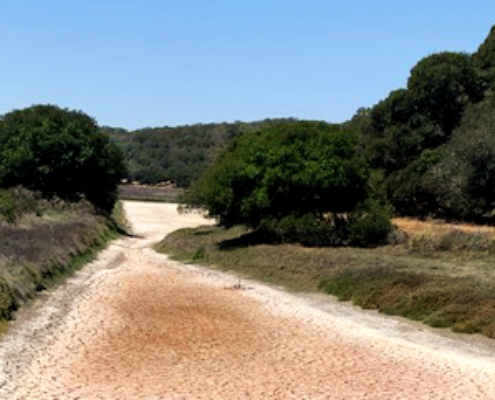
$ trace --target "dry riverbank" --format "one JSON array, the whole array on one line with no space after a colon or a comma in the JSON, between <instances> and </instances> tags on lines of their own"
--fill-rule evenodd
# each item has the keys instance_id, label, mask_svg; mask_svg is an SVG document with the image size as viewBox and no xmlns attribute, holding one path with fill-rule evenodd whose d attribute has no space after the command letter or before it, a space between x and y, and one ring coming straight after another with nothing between
<instances>
[{"instance_id":1,"label":"dry riverbank","mask_svg":"<svg viewBox=\"0 0 495 400\"><path fill-rule=\"evenodd\" d=\"M128 202L124 207L138 237L118 240L66 284L21 312L12 329L0 342L0 398L19 399L220 399L491 399L495 397L495 347L471 339L462 341L455 336L444 337L409 323L358 310L320 295L294 295L254 282L239 281L236 277L207 269L181 264L153 252L149 246L174 229L206 223L199 215L177 215L174 205Z\"/></svg>"}]
</instances>

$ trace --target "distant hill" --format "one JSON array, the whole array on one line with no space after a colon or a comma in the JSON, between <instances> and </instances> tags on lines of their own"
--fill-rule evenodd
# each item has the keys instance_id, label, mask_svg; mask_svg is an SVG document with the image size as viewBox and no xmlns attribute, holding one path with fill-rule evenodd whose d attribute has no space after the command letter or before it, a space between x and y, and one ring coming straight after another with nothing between
<instances>
[{"instance_id":1,"label":"distant hill","mask_svg":"<svg viewBox=\"0 0 495 400\"><path fill-rule=\"evenodd\" d=\"M359 109L352 119L343 124L359 135L359 147L372 171L368 186L377 198L392 205L397 215L424 217L437 217L454 220L495 223L495 26L474 54L448 51L427 55L412 67L406 86L393 91L385 98L372 107ZM172 183L185 189L202 174L231 139L241 134L266 128L270 124L284 124L298 121L294 119L278 119L246 123L240 122L143 129L131 132L120 129L103 128L123 150L129 169L129 179L145 184Z\"/></svg>"},{"instance_id":2,"label":"distant hill","mask_svg":"<svg viewBox=\"0 0 495 400\"><path fill-rule=\"evenodd\" d=\"M268 119L261 121L246 123L242 122L228 123L200 124L176 127L146 128L135 131L129 131L120 128L102 127L102 131L110 136L123 150L129 171L129 180L136 181L146 184L155 184L168 181L175 184L179 187L186 187L199 176L223 148L229 140L242 133L260 129L268 124L289 123L296 119Z\"/></svg>"}]
</instances>

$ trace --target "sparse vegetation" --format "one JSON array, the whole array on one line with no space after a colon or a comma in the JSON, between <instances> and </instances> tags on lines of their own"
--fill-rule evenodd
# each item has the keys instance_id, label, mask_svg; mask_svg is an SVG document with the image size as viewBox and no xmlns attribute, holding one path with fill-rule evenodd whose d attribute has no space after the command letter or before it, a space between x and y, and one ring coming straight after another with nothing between
<instances>
[{"instance_id":1,"label":"sparse vegetation","mask_svg":"<svg viewBox=\"0 0 495 400\"><path fill-rule=\"evenodd\" d=\"M297 291L323 291L366 308L375 308L385 313L404 316L437 327L448 327L460 332L480 333L495 339L495 271L492 260L495 250L495 229L470 225L453 225L435 221L425 222L409 219L396 219L395 223L401 228L395 234L398 244L371 249L349 248L309 248L292 244L265 244L249 229L237 226L229 229L218 227L208 227L181 230L171 234L155 247L160 251L165 252L182 261L198 263L233 272L275 284L280 284Z\"/></svg>"}]
</instances>

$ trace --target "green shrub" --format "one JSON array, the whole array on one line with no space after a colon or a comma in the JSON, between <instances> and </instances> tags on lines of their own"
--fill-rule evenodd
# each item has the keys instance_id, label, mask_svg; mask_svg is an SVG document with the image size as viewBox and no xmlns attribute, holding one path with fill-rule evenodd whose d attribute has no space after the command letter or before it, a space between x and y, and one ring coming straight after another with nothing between
<instances>
[{"instance_id":1,"label":"green shrub","mask_svg":"<svg viewBox=\"0 0 495 400\"><path fill-rule=\"evenodd\" d=\"M0 191L0 219L10 223L13 223L15 220L15 205L10 195L5 191Z\"/></svg>"},{"instance_id":2,"label":"green shrub","mask_svg":"<svg viewBox=\"0 0 495 400\"><path fill-rule=\"evenodd\" d=\"M37 194L19 187L6 190L0 190L0 220L3 220L9 223L13 223L20 217L25 214L35 214L41 217L42 213L42 202Z\"/></svg>"},{"instance_id":3,"label":"green shrub","mask_svg":"<svg viewBox=\"0 0 495 400\"><path fill-rule=\"evenodd\" d=\"M267 237L287 243L299 243L305 246L313 247L334 246L348 246L371 247L385 244L392 229L391 219L392 211L390 207L386 206L375 200L367 200L358 206L356 210L348 214L329 216L322 219L310 213L302 216L291 215L279 220L275 219L265 220L259 229L263 232L268 233Z\"/></svg>"},{"instance_id":4,"label":"green shrub","mask_svg":"<svg viewBox=\"0 0 495 400\"><path fill-rule=\"evenodd\" d=\"M377 246L386 243L389 234L392 230L392 225L391 221L392 213L392 208L370 199L361 204L352 215L351 221L349 225L349 242L353 245L363 247Z\"/></svg>"},{"instance_id":5,"label":"green shrub","mask_svg":"<svg viewBox=\"0 0 495 400\"><path fill-rule=\"evenodd\" d=\"M263 223L260 230L268 237L272 239L271 241L277 240L281 242L292 243L299 243L305 246L316 247L345 244L345 237L337 234L337 228L330 222L319 219L313 214L308 214L299 217L292 215L286 217L279 220L274 219L266 220Z\"/></svg>"},{"instance_id":6,"label":"green shrub","mask_svg":"<svg viewBox=\"0 0 495 400\"><path fill-rule=\"evenodd\" d=\"M388 215L384 208L366 200L370 195L368 165L358 148L356 135L340 126L317 122L298 122L268 126L264 130L238 136L205 173L181 198L187 207L202 207L223 226L244 225L267 234L267 238L276 238L283 242L295 242L310 246L331 246L352 244L369 245L383 243L390 228L390 223L385 220Z\"/></svg>"}]
</instances>

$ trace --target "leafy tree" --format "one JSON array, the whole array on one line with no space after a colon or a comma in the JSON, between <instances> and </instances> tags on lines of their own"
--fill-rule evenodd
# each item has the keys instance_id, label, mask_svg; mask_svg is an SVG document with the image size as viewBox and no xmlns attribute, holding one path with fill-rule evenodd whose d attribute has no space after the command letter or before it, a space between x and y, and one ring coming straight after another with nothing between
<instances>
[{"instance_id":1,"label":"leafy tree","mask_svg":"<svg viewBox=\"0 0 495 400\"><path fill-rule=\"evenodd\" d=\"M439 205L438 214L447 218L469 220L481 222L494 222L495 216L495 100L490 97L484 101L469 108L461 125L454 133L451 142L447 144L443 150L443 159L437 164L425 175L423 184L426 189L435 196L435 200Z\"/></svg>"},{"instance_id":2,"label":"leafy tree","mask_svg":"<svg viewBox=\"0 0 495 400\"><path fill-rule=\"evenodd\" d=\"M352 214L367 197L368 166L358 151L356 136L338 126L314 122L298 122L300 123L271 125L260 131L243 134L234 140L202 177L186 194L184 200L190 207L199 206L207 210L210 216L217 218L221 225L230 226L238 224L245 224L253 228L273 232L283 239L317 245L353 242L349 237L349 224L352 219ZM383 236L377 236L372 240L383 240Z\"/></svg>"},{"instance_id":3,"label":"leafy tree","mask_svg":"<svg viewBox=\"0 0 495 400\"><path fill-rule=\"evenodd\" d=\"M477 52L473 56L473 62L484 82L484 88L492 91L495 86L495 25L491 30L488 36L484 42L479 48Z\"/></svg>"},{"instance_id":4,"label":"leafy tree","mask_svg":"<svg viewBox=\"0 0 495 400\"><path fill-rule=\"evenodd\" d=\"M424 186L425 182L425 175L438 163L442 160L443 154L439 149L433 150L425 150L418 159L414 161L406 167L389 175L386 181L387 198L394 206L396 214L411 216L417 216L438 215L438 204L433 194Z\"/></svg>"},{"instance_id":5,"label":"leafy tree","mask_svg":"<svg viewBox=\"0 0 495 400\"><path fill-rule=\"evenodd\" d=\"M412 70L408 83L408 88L417 99L417 103L420 113L427 116L441 127L448 137L458 125L462 117L465 106L480 101L484 95L483 84L473 65L471 57L462 53L444 52L429 56L420 61Z\"/></svg>"},{"instance_id":6,"label":"leafy tree","mask_svg":"<svg viewBox=\"0 0 495 400\"><path fill-rule=\"evenodd\" d=\"M425 114L419 113L418 98L409 90L402 89L393 92L384 100L371 109L369 122L362 136L362 141L365 154L372 167L383 169L389 174L405 167L418 158L425 149L435 148L446 141L446 136L438 124Z\"/></svg>"},{"instance_id":7,"label":"leafy tree","mask_svg":"<svg viewBox=\"0 0 495 400\"><path fill-rule=\"evenodd\" d=\"M98 208L107 212L111 210L117 197L117 189L121 178L126 172L121 152L106 135L101 134L94 120L81 112L65 110L52 105L39 105L22 110L14 111L5 115L0 124L0 186L6 188L20 185L32 190L39 191L46 197L57 197L72 201L86 198Z\"/></svg>"},{"instance_id":8,"label":"leafy tree","mask_svg":"<svg viewBox=\"0 0 495 400\"><path fill-rule=\"evenodd\" d=\"M412 69L407 88L394 91L384 100L370 110L368 124L362 125L362 141L365 153L373 168L382 168L389 174L404 168L419 157L426 149L434 149L448 142L454 129L459 125L464 111L467 106L482 100L484 93L482 81L473 65L471 57L465 54L444 52L432 55L423 59Z\"/></svg>"}]
</instances>

